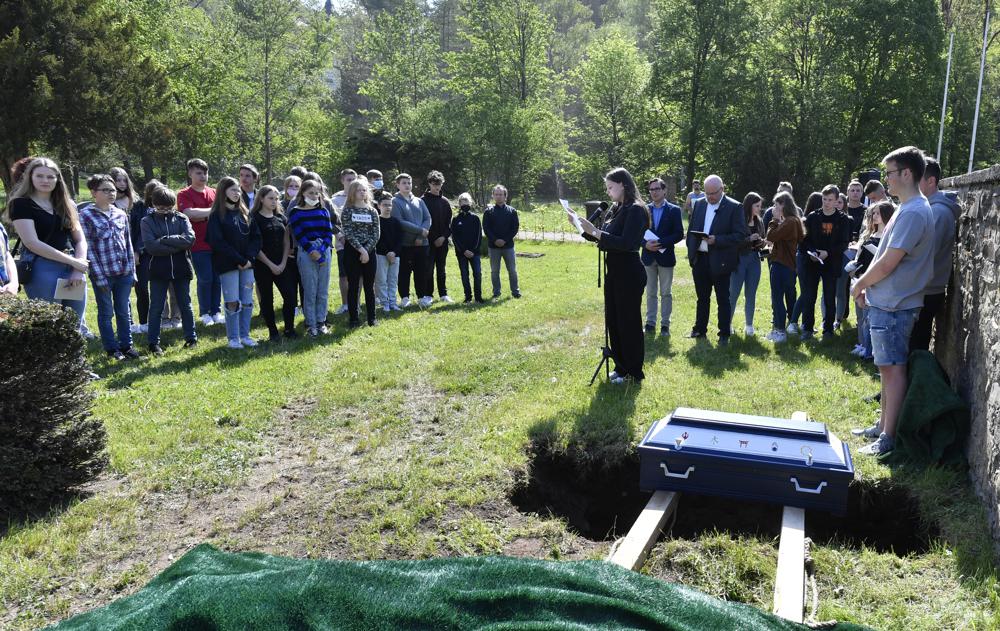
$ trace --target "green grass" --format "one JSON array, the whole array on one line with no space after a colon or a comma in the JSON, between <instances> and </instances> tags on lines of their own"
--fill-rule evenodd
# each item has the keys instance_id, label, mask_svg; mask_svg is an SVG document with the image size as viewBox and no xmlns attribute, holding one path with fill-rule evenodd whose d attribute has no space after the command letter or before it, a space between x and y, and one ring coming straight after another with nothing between
<instances>
[{"instance_id":1,"label":"green grass","mask_svg":"<svg viewBox=\"0 0 1000 631\"><path fill-rule=\"evenodd\" d=\"M368 559L511 553L554 558L603 558L610 543L581 539L560 516L519 514L508 499L537 449L545 449L583 467L602 467L630 454L650 423L681 404L782 417L802 408L846 439L850 428L874 418L873 407L861 399L878 388L872 367L849 358L853 327L832 343L772 345L737 335L728 351L681 338L693 321L694 294L688 266L678 266L674 286L674 337L647 342L647 379L640 388L587 387L602 338L602 296L595 286L593 249L579 244L519 244L519 250L545 256L517 259L524 299L504 299L482 307L436 304L429 310L386 318L376 329L347 330L342 318L324 339L235 352L225 349L221 327L199 328L200 346L183 351L178 330L166 333L166 356L127 366L108 365L96 342L87 351L101 379L94 414L107 425L112 469L88 497L13 528L0 539L0 628L31 629L135 591L191 546L204 540L230 549L324 558ZM860 456L855 461L862 484L900 484L919 499L922 518L940 531L929 552L902 557L836 542L814 547L821 603L818 619L851 620L886 629L984 629L1000 627L998 591L987 521L964 476L942 472L917 473L889 469ZM659 543L643 571L769 610L778 541L718 531ZM758 290L756 326L766 331L770 305L766 279ZM456 264L448 261L451 295L462 296ZM267 333L255 319L255 336ZM92 301L89 322L96 331Z\"/></svg>"}]
</instances>

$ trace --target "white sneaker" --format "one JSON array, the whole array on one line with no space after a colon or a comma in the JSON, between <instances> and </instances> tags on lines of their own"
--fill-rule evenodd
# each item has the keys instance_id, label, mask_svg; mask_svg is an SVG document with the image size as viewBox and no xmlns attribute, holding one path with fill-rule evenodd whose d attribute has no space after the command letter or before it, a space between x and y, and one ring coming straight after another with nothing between
<instances>
[{"instance_id":1,"label":"white sneaker","mask_svg":"<svg viewBox=\"0 0 1000 631\"><path fill-rule=\"evenodd\" d=\"M213 322L216 324L224 324L225 322L225 317L223 313L219 312L220 313L216 313L213 317Z\"/></svg>"},{"instance_id":2,"label":"white sneaker","mask_svg":"<svg viewBox=\"0 0 1000 631\"><path fill-rule=\"evenodd\" d=\"M301 307L296 307L295 310L295 316L297 317L301 317L302 315L302 311Z\"/></svg>"},{"instance_id":3,"label":"white sneaker","mask_svg":"<svg viewBox=\"0 0 1000 631\"><path fill-rule=\"evenodd\" d=\"M419 299L418 305L422 308L428 308L433 303L433 298L425 296Z\"/></svg>"},{"instance_id":4,"label":"white sneaker","mask_svg":"<svg viewBox=\"0 0 1000 631\"><path fill-rule=\"evenodd\" d=\"M142 324L140 325L139 326L139 332L143 334L149 333L148 332L148 324Z\"/></svg>"},{"instance_id":5,"label":"white sneaker","mask_svg":"<svg viewBox=\"0 0 1000 631\"><path fill-rule=\"evenodd\" d=\"M238 340L229 340L228 343L228 348L233 349L241 349L243 348L243 344Z\"/></svg>"},{"instance_id":6,"label":"white sneaker","mask_svg":"<svg viewBox=\"0 0 1000 631\"><path fill-rule=\"evenodd\" d=\"M393 311L402 311L402 308L398 305L391 305L392 312Z\"/></svg>"},{"instance_id":7,"label":"white sneaker","mask_svg":"<svg viewBox=\"0 0 1000 631\"><path fill-rule=\"evenodd\" d=\"M213 326L216 322L210 314L203 314L200 319L202 323L206 326Z\"/></svg>"},{"instance_id":8,"label":"white sneaker","mask_svg":"<svg viewBox=\"0 0 1000 631\"><path fill-rule=\"evenodd\" d=\"M749 337L751 337L755 335L755 331L753 326L749 325L748 324L745 328L745 335Z\"/></svg>"},{"instance_id":9,"label":"white sneaker","mask_svg":"<svg viewBox=\"0 0 1000 631\"><path fill-rule=\"evenodd\" d=\"M248 338L241 338L240 343L245 347L254 347L259 346L257 342L251 338L247 337Z\"/></svg>"},{"instance_id":10,"label":"white sneaker","mask_svg":"<svg viewBox=\"0 0 1000 631\"><path fill-rule=\"evenodd\" d=\"M445 303L453 303L454 301L451 297L446 294L447 295L441 296L440 300Z\"/></svg>"},{"instance_id":11,"label":"white sneaker","mask_svg":"<svg viewBox=\"0 0 1000 631\"><path fill-rule=\"evenodd\" d=\"M789 334L797 334L801 332L797 323L792 322L787 326L786 331Z\"/></svg>"},{"instance_id":12,"label":"white sneaker","mask_svg":"<svg viewBox=\"0 0 1000 631\"><path fill-rule=\"evenodd\" d=\"M132 324L130 327L130 332L133 334L137 334L141 333L141 325L137 324Z\"/></svg>"},{"instance_id":13,"label":"white sneaker","mask_svg":"<svg viewBox=\"0 0 1000 631\"><path fill-rule=\"evenodd\" d=\"M782 343L787 341L787 335L784 331L776 330L772 330L766 337L767 340L776 343Z\"/></svg>"},{"instance_id":14,"label":"white sneaker","mask_svg":"<svg viewBox=\"0 0 1000 631\"><path fill-rule=\"evenodd\" d=\"M865 354L865 348L859 344L854 347L850 353L851 355L860 357Z\"/></svg>"},{"instance_id":15,"label":"white sneaker","mask_svg":"<svg viewBox=\"0 0 1000 631\"><path fill-rule=\"evenodd\" d=\"M334 315L340 315L344 314L348 312L348 307L346 304L342 304L334 313Z\"/></svg>"},{"instance_id":16,"label":"white sneaker","mask_svg":"<svg viewBox=\"0 0 1000 631\"><path fill-rule=\"evenodd\" d=\"M401 308L406 308L410 307L412 303L411 302L410 298L408 296L403 298L400 304Z\"/></svg>"}]
</instances>

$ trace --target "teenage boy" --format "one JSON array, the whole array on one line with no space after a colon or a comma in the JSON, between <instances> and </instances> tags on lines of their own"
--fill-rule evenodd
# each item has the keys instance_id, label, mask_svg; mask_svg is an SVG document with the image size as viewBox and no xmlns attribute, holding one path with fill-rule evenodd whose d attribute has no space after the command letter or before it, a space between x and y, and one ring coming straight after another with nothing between
<instances>
[{"instance_id":1,"label":"teenage boy","mask_svg":"<svg viewBox=\"0 0 1000 631\"><path fill-rule=\"evenodd\" d=\"M189 186L179 191L177 195L177 206L179 211L189 218L195 234L195 242L191 249L191 257L197 279L196 287L201 321L207 326L224 323L225 319L221 311L221 282L219 274L215 272L212 260L212 249L207 240L207 223L215 197L215 189L208 186L209 167L202 159L188 160L187 167Z\"/></svg>"},{"instance_id":2,"label":"teenage boy","mask_svg":"<svg viewBox=\"0 0 1000 631\"><path fill-rule=\"evenodd\" d=\"M382 172L376 169L370 169L366 174L367 179L368 179L376 197L384 190L384 181Z\"/></svg>"},{"instance_id":3,"label":"teenage boy","mask_svg":"<svg viewBox=\"0 0 1000 631\"><path fill-rule=\"evenodd\" d=\"M881 378L881 415L878 423L872 427L854 432L878 440L864 449L860 453L880 455L893 450L899 412L906 392L907 370L910 337L922 305L924 292L934 275L934 219L930 205L918 187L927 165L923 154L917 147L908 146L893 151L883 159L888 192L901 202L885 229L873 262L852 288L852 296L859 304L868 306L874 359Z\"/></svg>"},{"instance_id":4,"label":"teenage boy","mask_svg":"<svg viewBox=\"0 0 1000 631\"><path fill-rule=\"evenodd\" d=\"M806 234L799 248L798 259L802 307L801 311L802 325L801 340L812 339L817 294L820 282L822 282L823 320L823 340L833 337L836 311L836 294L837 280L843 272L842 265L843 255L850 241L850 220L846 214L836 209L840 196L839 187L828 184L822 191L822 209L807 216L804 221Z\"/></svg>"},{"instance_id":5,"label":"teenage boy","mask_svg":"<svg viewBox=\"0 0 1000 631\"><path fill-rule=\"evenodd\" d=\"M867 208L863 203L864 189L859 180L855 179L848 184L846 196L847 200L844 210L851 222L850 246L845 250L841 268L854 260L857 253L858 244ZM837 316L834 323L835 330L849 316L850 308L850 298L849 275L843 272L838 279L836 298Z\"/></svg>"},{"instance_id":6,"label":"teenage boy","mask_svg":"<svg viewBox=\"0 0 1000 631\"><path fill-rule=\"evenodd\" d=\"M511 293L514 298L521 298L518 280L514 247L514 238L519 230L519 221L517 211L507 204L508 191L505 186L497 183L492 192L494 204L485 210L482 222L489 249L493 298L500 298L500 260L503 259L507 272Z\"/></svg>"},{"instance_id":7,"label":"teenage boy","mask_svg":"<svg viewBox=\"0 0 1000 631\"><path fill-rule=\"evenodd\" d=\"M938 162L934 157L925 156L926 164L925 172L919 184L920 191L927 199L932 211L935 247L933 276L924 291L923 305L913 329L909 350L929 350L933 322L940 314L944 305L947 287L952 269L952 253L956 238L956 222L959 215L959 208L956 191L940 191L937 186L942 172Z\"/></svg>"},{"instance_id":8,"label":"teenage boy","mask_svg":"<svg viewBox=\"0 0 1000 631\"><path fill-rule=\"evenodd\" d=\"M80 223L88 245L89 273L97 303L97 319L102 344L108 356L119 361L140 357L139 353L133 348L130 327L130 295L135 279L135 264L131 238L129 216L114 204L117 194L114 178L106 174L96 174L89 178L87 184L94 200L92 204L85 205L80 212ZM114 330L113 319L117 325L117 339Z\"/></svg>"},{"instance_id":9,"label":"teenage boy","mask_svg":"<svg viewBox=\"0 0 1000 631\"><path fill-rule=\"evenodd\" d=\"M864 194L868 201L868 207L886 199L887 199L886 191L884 186L880 180L876 179L868 181L864 188Z\"/></svg>"},{"instance_id":10,"label":"teenage boy","mask_svg":"<svg viewBox=\"0 0 1000 631\"><path fill-rule=\"evenodd\" d=\"M448 296L446 285L446 266L449 250L449 244L448 240L451 235L450 227L453 213L450 201L442 195L442 190L445 179L441 172L433 170L427 175L428 189L421 198L427 207L431 217L431 224L428 235L429 247L429 255L426 284L428 295L433 296L434 291L435 269L439 297L443 302L450 303L454 301Z\"/></svg>"},{"instance_id":11,"label":"teenage boy","mask_svg":"<svg viewBox=\"0 0 1000 631\"><path fill-rule=\"evenodd\" d=\"M256 192L259 179L259 174L256 168L251 164L244 164L239 169L239 183L241 191L241 196L248 209L252 207Z\"/></svg>"},{"instance_id":12,"label":"teenage boy","mask_svg":"<svg viewBox=\"0 0 1000 631\"><path fill-rule=\"evenodd\" d=\"M672 310L672 294L671 287L676 260L674 246L684 239L680 207L667 201L665 197L666 189L665 182L660 178L653 178L647 182L647 189L652 200L648 207L652 219L651 230L658 238L653 241L644 241L641 260L646 272L646 289L647 303L645 333L650 336L654 333L659 299L661 331L661 336L669 336Z\"/></svg>"},{"instance_id":13,"label":"teenage boy","mask_svg":"<svg viewBox=\"0 0 1000 631\"><path fill-rule=\"evenodd\" d=\"M474 297L477 303L483 303L481 280L481 261L480 248L483 235L481 221L472 211L474 201L469 193L462 193L458 199L460 208L459 212L452 220L450 228L458 262L465 296L464 303L470 303ZM470 284L470 267L473 277Z\"/></svg>"},{"instance_id":14,"label":"teenage boy","mask_svg":"<svg viewBox=\"0 0 1000 631\"><path fill-rule=\"evenodd\" d=\"M401 299L401 307L405 308L411 306L410 293L410 276L412 271L414 291L417 296L419 306L426 308L434 301L426 287L426 267L428 256L428 238L431 221L430 213L424 201L412 194L412 179L409 174L401 173L394 179L398 191L393 199L391 216L399 220L403 232L398 285Z\"/></svg>"}]
</instances>

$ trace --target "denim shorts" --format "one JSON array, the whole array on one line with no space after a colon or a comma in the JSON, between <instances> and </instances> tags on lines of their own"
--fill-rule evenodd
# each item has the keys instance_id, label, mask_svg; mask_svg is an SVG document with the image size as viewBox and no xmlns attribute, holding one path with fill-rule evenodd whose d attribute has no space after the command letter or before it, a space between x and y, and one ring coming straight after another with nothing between
<instances>
[{"instance_id":1,"label":"denim shorts","mask_svg":"<svg viewBox=\"0 0 1000 631\"><path fill-rule=\"evenodd\" d=\"M868 319L871 337L872 352L876 366L906 365L908 359L910 337L915 323L920 312L920 308L892 311L886 311L873 306L869 306Z\"/></svg>"}]
</instances>

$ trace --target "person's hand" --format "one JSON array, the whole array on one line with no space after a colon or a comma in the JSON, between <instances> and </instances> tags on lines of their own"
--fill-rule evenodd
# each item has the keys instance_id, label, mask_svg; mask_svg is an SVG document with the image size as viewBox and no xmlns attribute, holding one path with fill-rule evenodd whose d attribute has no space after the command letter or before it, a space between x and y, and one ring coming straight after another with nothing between
<instances>
[{"instance_id":1,"label":"person's hand","mask_svg":"<svg viewBox=\"0 0 1000 631\"><path fill-rule=\"evenodd\" d=\"M393 252L388 252L386 256L387 259L390 264L394 264L396 259L396 254Z\"/></svg>"},{"instance_id":2,"label":"person's hand","mask_svg":"<svg viewBox=\"0 0 1000 631\"><path fill-rule=\"evenodd\" d=\"M852 296L854 299L856 306L860 309L868 307L867 303L866 290L862 289L856 293L853 289L852 292Z\"/></svg>"},{"instance_id":3,"label":"person's hand","mask_svg":"<svg viewBox=\"0 0 1000 631\"><path fill-rule=\"evenodd\" d=\"M709 235L705 240L709 246L714 246L716 242L716 238L715 235Z\"/></svg>"},{"instance_id":4,"label":"person's hand","mask_svg":"<svg viewBox=\"0 0 1000 631\"><path fill-rule=\"evenodd\" d=\"M313 251L309 253L309 255L310 259L315 262L320 260L321 256L320 252L316 251Z\"/></svg>"},{"instance_id":5,"label":"person's hand","mask_svg":"<svg viewBox=\"0 0 1000 631\"><path fill-rule=\"evenodd\" d=\"M822 260L826 260L828 256L828 252L824 250L817 250L817 254L821 261Z\"/></svg>"},{"instance_id":6,"label":"person's hand","mask_svg":"<svg viewBox=\"0 0 1000 631\"><path fill-rule=\"evenodd\" d=\"M248 270L252 268L252 261L248 261L244 264L239 266L239 269L244 271Z\"/></svg>"},{"instance_id":7,"label":"person's hand","mask_svg":"<svg viewBox=\"0 0 1000 631\"><path fill-rule=\"evenodd\" d=\"M465 250L463 254L468 259L470 259L474 257L474 253L473 252L469 250Z\"/></svg>"},{"instance_id":8,"label":"person's hand","mask_svg":"<svg viewBox=\"0 0 1000 631\"><path fill-rule=\"evenodd\" d=\"M287 259L280 264L274 267L274 275L281 275L285 271L287 264Z\"/></svg>"},{"instance_id":9,"label":"person's hand","mask_svg":"<svg viewBox=\"0 0 1000 631\"><path fill-rule=\"evenodd\" d=\"M359 252L360 262L363 264L367 264L369 261L369 255L367 251L363 250Z\"/></svg>"},{"instance_id":10,"label":"person's hand","mask_svg":"<svg viewBox=\"0 0 1000 631\"><path fill-rule=\"evenodd\" d=\"M502 239L499 239L495 240L494 245L499 248L505 247L504 246L506 242Z\"/></svg>"},{"instance_id":11,"label":"person's hand","mask_svg":"<svg viewBox=\"0 0 1000 631\"><path fill-rule=\"evenodd\" d=\"M417 238L414 241L414 245L416 246L420 246L424 244L424 243L423 239Z\"/></svg>"},{"instance_id":12,"label":"person's hand","mask_svg":"<svg viewBox=\"0 0 1000 631\"><path fill-rule=\"evenodd\" d=\"M597 230L593 223L592 223L587 219L583 217L579 217L580 226L582 227L585 234L589 234L593 235Z\"/></svg>"},{"instance_id":13,"label":"person's hand","mask_svg":"<svg viewBox=\"0 0 1000 631\"><path fill-rule=\"evenodd\" d=\"M0 287L0 293L8 293L12 295L17 295L19 287L17 283L12 282Z\"/></svg>"},{"instance_id":14,"label":"person's hand","mask_svg":"<svg viewBox=\"0 0 1000 631\"><path fill-rule=\"evenodd\" d=\"M429 235L429 231L426 229L422 229L421 232L423 237L427 237Z\"/></svg>"},{"instance_id":15,"label":"person's hand","mask_svg":"<svg viewBox=\"0 0 1000 631\"><path fill-rule=\"evenodd\" d=\"M750 241L753 242L761 241L763 239L762 238L759 233L754 232L756 233L751 234L750 237Z\"/></svg>"},{"instance_id":16,"label":"person's hand","mask_svg":"<svg viewBox=\"0 0 1000 631\"><path fill-rule=\"evenodd\" d=\"M652 241L647 241L645 247L648 251L653 252L658 252L661 248L660 244L658 240L654 240Z\"/></svg>"},{"instance_id":17,"label":"person's hand","mask_svg":"<svg viewBox=\"0 0 1000 631\"><path fill-rule=\"evenodd\" d=\"M437 238L434 242L435 247L441 247L445 242L446 240L444 236Z\"/></svg>"},{"instance_id":18,"label":"person's hand","mask_svg":"<svg viewBox=\"0 0 1000 631\"><path fill-rule=\"evenodd\" d=\"M73 287L82 285L85 283L85 279L83 273L77 271L73 271L68 278L65 287ZM110 288L104 287L105 290Z\"/></svg>"},{"instance_id":19,"label":"person's hand","mask_svg":"<svg viewBox=\"0 0 1000 631\"><path fill-rule=\"evenodd\" d=\"M73 258L70 264L73 269L82 274L87 272L89 269L89 260L85 258Z\"/></svg>"}]
</instances>

